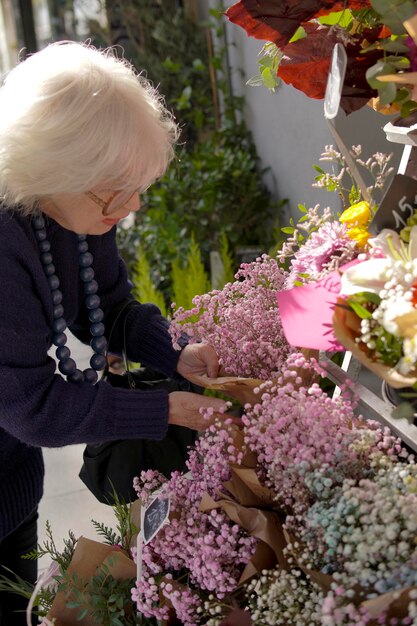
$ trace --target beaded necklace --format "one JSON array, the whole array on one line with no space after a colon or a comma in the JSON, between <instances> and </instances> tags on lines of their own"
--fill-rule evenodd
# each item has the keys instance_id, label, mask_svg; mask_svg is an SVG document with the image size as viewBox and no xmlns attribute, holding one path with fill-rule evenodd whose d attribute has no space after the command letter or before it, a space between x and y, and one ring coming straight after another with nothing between
<instances>
[{"instance_id":1,"label":"beaded necklace","mask_svg":"<svg viewBox=\"0 0 417 626\"><path fill-rule=\"evenodd\" d=\"M104 369L107 363L105 355L107 348L107 342L104 336L105 327L103 323L104 313L100 306L100 299L97 293L99 284L94 280L93 255L88 250L87 235L78 235L78 249L79 275L83 284L85 297L84 302L87 309L90 322L90 332L92 336L90 344L94 352L90 360L90 367L82 371L78 369L75 361L71 357L70 349L66 346L67 338L65 332L67 325L64 318L63 295L59 288L60 282L55 272L51 251L51 246L47 238L44 217L38 214L32 221L35 236L39 246L41 262L51 290L52 301L54 306L53 313L54 319L53 326L52 343L57 347L56 352L59 371L71 382L88 382L92 384L96 383L98 379L97 372Z\"/></svg>"}]
</instances>

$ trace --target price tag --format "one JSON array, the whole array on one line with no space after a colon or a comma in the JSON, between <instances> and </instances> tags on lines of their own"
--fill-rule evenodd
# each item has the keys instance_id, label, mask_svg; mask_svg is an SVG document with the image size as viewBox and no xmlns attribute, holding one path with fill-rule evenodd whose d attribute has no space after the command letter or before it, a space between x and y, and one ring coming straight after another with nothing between
<instances>
[{"instance_id":1,"label":"price tag","mask_svg":"<svg viewBox=\"0 0 417 626\"><path fill-rule=\"evenodd\" d=\"M143 546L149 543L156 535L159 531L168 521L170 509L170 502L169 498L161 498L155 497L146 508L141 508L141 528L137 538L137 580L141 580L142 576L142 554Z\"/></svg>"},{"instance_id":2,"label":"price tag","mask_svg":"<svg viewBox=\"0 0 417 626\"><path fill-rule=\"evenodd\" d=\"M170 500L167 498L161 499L155 498L144 511L143 516L143 523L142 527L143 533L143 540L145 545L151 541L162 527L168 519L170 508Z\"/></svg>"},{"instance_id":3,"label":"price tag","mask_svg":"<svg viewBox=\"0 0 417 626\"><path fill-rule=\"evenodd\" d=\"M407 219L414 214L417 209L417 180L406 175L400 174L396 174L393 179L391 184L384 196L382 201L369 227L369 231L373 234L378 234L382 229L387 228L394 230L398 232L407 225Z\"/></svg>"}]
</instances>

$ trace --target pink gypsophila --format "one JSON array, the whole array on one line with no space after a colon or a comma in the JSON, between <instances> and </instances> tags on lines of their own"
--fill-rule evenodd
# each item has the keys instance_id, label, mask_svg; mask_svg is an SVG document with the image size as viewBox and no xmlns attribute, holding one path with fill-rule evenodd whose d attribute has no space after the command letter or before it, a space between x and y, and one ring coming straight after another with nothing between
<instances>
[{"instance_id":1,"label":"pink gypsophila","mask_svg":"<svg viewBox=\"0 0 417 626\"><path fill-rule=\"evenodd\" d=\"M180 336L186 333L192 342L202 341L212 344L226 373L237 376L267 379L276 377L289 354L292 350L284 336L275 293L282 289L287 275L279 266L278 262L265 254L253 263L243 264L237 273L235 282L227 284L221 291L215 290L207 294L196 296L193 300L194 307L187 311L180 307L174 314L170 330L173 340L174 346L179 347Z\"/></svg>"}]
</instances>

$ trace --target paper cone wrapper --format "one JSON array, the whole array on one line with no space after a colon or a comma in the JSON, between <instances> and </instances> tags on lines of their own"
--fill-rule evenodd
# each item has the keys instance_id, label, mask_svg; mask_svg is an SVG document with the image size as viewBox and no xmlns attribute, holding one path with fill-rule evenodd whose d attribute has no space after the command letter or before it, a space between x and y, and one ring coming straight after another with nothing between
<instances>
[{"instance_id":1,"label":"paper cone wrapper","mask_svg":"<svg viewBox=\"0 0 417 626\"><path fill-rule=\"evenodd\" d=\"M355 339L361 335L360 328L360 320L356 314L351 310L347 309L343 300L339 300L340 306L336 306L333 321L334 332L337 339L347 350L351 352L357 360L378 376L387 382L391 387L400 388L411 386L417 381L417 376L403 376L392 368L383 364L373 361L356 343Z\"/></svg>"},{"instance_id":2,"label":"paper cone wrapper","mask_svg":"<svg viewBox=\"0 0 417 626\"><path fill-rule=\"evenodd\" d=\"M259 385L266 381L260 379L256 379L230 376L214 378L210 378L204 375L199 376L193 376L193 382L205 388L219 391L239 401L243 406L247 403L253 405L261 402L260 394L257 394L253 391L260 386Z\"/></svg>"},{"instance_id":3,"label":"paper cone wrapper","mask_svg":"<svg viewBox=\"0 0 417 626\"><path fill-rule=\"evenodd\" d=\"M405 618L408 614L408 605L411 599L410 596L410 592L417 592L417 587L415 586L401 589L389 592L376 597L371 600L367 600L360 605L365 608L371 617L375 619L375 624L380 624L377 619L382 613L386 613L386 619L397 618Z\"/></svg>"},{"instance_id":4,"label":"paper cone wrapper","mask_svg":"<svg viewBox=\"0 0 417 626\"><path fill-rule=\"evenodd\" d=\"M118 580L125 580L131 578L136 578L136 564L122 550L118 550L114 547L81 537L78 541L70 564L67 570L69 574L77 574L79 578L83 577L86 582L96 573L99 567L103 564L107 566L111 575ZM55 598L52 606L47 618L50 620L55 619L56 626L73 626L76 624L82 626L96 626L96 622L88 614L83 620L77 621L77 615L80 609L70 609L66 608L67 601L74 598L68 598L64 592L58 592Z\"/></svg>"},{"instance_id":5,"label":"paper cone wrapper","mask_svg":"<svg viewBox=\"0 0 417 626\"><path fill-rule=\"evenodd\" d=\"M216 508L221 508L230 519L240 526L251 536L255 537L265 544L263 547L258 547L254 555L242 574L239 583L241 585L254 575L259 573L264 569L270 569L278 562L282 569L288 569L288 564L284 554L286 542L283 532L281 517L275 512L252 507L246 507L223 494L221 499L215 500L205 493L199 507L201 511L207 511Z\"/></svg>"}]
</instances>

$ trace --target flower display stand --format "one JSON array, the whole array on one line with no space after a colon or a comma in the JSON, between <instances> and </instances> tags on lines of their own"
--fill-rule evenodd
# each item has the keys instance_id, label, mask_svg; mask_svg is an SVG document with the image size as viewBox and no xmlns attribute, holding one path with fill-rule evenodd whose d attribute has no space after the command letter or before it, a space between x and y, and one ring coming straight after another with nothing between
<instances>
[{"instance_id":1,"label":"flower display stand","mask_svg":"<svg viewBox=\"0 0 417 626\"><path fill-rule=\"evenodd\" d=\"M328 378L337 385L335 393L340 393L340 387L346 384L349 380L355 383L354 390L358 398L358 412L368 419L375 420L386 426L408 446L417 453L417 426L411 423L405 418L396 418L392 416L394 406L390 403L383 400L380 392L382 384L381 379L367 369L352 356L350 352L346 352L342 367L331 361L329 354L321 353L320 359L328 373Z\"/></svg>"}]
</instances>

